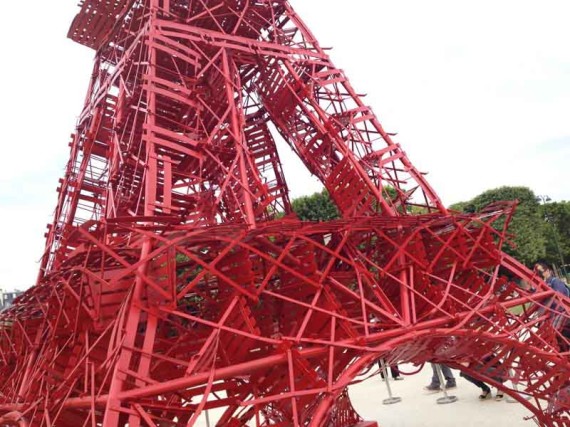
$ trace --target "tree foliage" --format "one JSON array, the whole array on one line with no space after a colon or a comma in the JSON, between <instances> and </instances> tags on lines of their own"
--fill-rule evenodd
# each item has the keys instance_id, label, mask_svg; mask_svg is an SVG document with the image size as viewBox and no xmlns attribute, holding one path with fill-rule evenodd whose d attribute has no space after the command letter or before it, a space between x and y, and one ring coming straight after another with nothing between
<instances>
[{"instance_id":1,"label":"tree foliage","mask_svg":"<svg viewBox=\"0 0 570 427\"><path fill-rule=\"evenodd\" d=\"M314 221L325 221L340 218L340 213L325 188L319 193L315 193L309 196L305 196L292 200L292 206L293 210L301 220ZM383 195L386 200L393 201L397 198L397 192L392 186L385 186L383 189ZM413 213L423 213L420 207ZM380 211L380 207L376 205L374 209Z\"/></svg>"},{"instance_id":2,"label":"tree foliage","mask_svg":"<svg viewBox=\"0 0 570 427\"><path fill-rule=\"evenodd\" d=\"M526 187L505 186L485 191L468 202L460 202L449 207L452 209L470 213L479 211L486 206L494 202L514 200L518 200L517 208L509 226L508 231L514 235L514 247L506 245L503 250L525 264L530 265L546 256L546 239L544 231L545 225L544 220L537 197L532 190ZM499 221L494 225L498 229L503 227L504 222Z\"/></svg>"},{"instance_id":3,"label":"tree foliage","mask_svg":"<svg viewBox=\"0 0 570 427\"><path fill-rule=\"evenodd\" d=\"M308 221L325 221L335 219L340 217L338 209L331 200L327 191L323 189L320 193L315 193L310 196L305 196L292 200L292 206L293 210L301 220Z\"/></svg>"},{"instance_id":4,"label":"tree foliage","mask_svg":"<svg viewBox=\"0 0 570 427\"><path fill-rule=\"evenodd\" d=\"M452 204L450 209L460 212L475 213L492 203L500 201L518 200L518 205L507 231L514 235L513 246L506 245L503 250L530 267L539 259L559 266L570 263L570 202L555 202L541 205L533 191L527 187L511 186L504 186L488 190L470 200ZM340 217L339 211L331 200L327 191L323 190L310 196L305 196L292 201L293 210L301 220L316 221L325 221L335 219ZM397 195L393 188L386 187L384 191L387 199L391 200ZM502 228L503 222L498 221L495 225L498 229ZM425 212L412 210L413 215Z\"/></svg>"},{"instance_id":5,"label":"tree foliage","mask_svg":"<svg viewBox=\"0 0 570 427\"><path fill-rule=\"evenodd\" d=\"M570 270L567 266L570 262L570 202L566 201L558 202L547 203L540 206L541 215L545 222L544 232L546 239L546 255L544 259L548 264L555 264L564 268L568 273Z\"/></svg>"}]
</instances>

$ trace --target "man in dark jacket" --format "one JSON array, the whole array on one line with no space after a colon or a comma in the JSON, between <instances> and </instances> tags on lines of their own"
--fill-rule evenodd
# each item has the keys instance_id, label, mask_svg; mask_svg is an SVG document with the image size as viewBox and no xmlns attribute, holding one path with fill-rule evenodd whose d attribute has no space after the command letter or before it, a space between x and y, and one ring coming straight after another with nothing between
<instances>
[{"instance_id":1,"label":"man in dark jacket","mask_svg":"<svg viewBox=\"0 0 570 427\"><path fill-rule=\"evenodd\" d=\"M550 306L557 314L552 318L553 326L563 335L558 337L558 343L561 351L568 351L570 339L570 321L567 316L563 307L553 302ZM537 262L534 267L534 270L545 282L552 290L567 297L570 297L570 290L562 280L554 275L552 269L548 267L548 265L542 262Z\"/></svg>"},{"instance_id":2,"label":"man in dark jacket","mask_svg":"<svg viewBox=\"0 0 570 427\"><path fill-rule=\"evenodd\" d=\"M549 287L555 291L560 293L568 298L570 295L570 291L564 282L559 278L555 276L550 268L544 262L539 262L534 265L534 270L545 282Z\"/></svg>"}]
</instances>

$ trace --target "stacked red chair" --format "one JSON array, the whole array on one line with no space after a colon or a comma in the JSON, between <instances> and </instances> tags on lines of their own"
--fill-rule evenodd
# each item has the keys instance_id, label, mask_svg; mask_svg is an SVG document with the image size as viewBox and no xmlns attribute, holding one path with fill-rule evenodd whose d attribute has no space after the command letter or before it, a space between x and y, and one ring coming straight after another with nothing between
<instances>
[{"instance_id":1,"label":"stacked red chair","mask_svg":"<svg viewBox=\"0 0 570 427\"><path fill-rule=\"evenodd\" d=\"M96 52L92 77L70 146L70 158L58 188L58 200L53 221L49 226L38 282L0 315L0 426L193 426L208 413L217 413L217 426L347 426L366 425L351 404L347 387L380 357L390 364L436 362L459 368L502 389L526 406L541 426L570 426L569 343L563 332L569 318L569 303L500 249L511 239L506 229L515 205L499 202L476 214L449 213L427 181L387 133L286 0L82 0L68 37ZM328 222L300 222L292 212L287 180L275 145L291 149L326 188L342 217ZM464 364L484 360L504 367L505 384Z\"/></svg>"}]
</instances>

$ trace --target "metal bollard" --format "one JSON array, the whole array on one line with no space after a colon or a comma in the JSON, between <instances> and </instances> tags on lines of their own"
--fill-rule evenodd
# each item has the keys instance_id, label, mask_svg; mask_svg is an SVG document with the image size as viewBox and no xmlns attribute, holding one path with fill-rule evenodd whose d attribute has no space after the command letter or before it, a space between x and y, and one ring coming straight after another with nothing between
<instances>
[{"instance_id":1,"label":"metal bollard","mask_svg":"<svg viewBox=\"0 0 570 427\"><path fill-rule=\"evenodd\" d=\"M439 364L435 364L436 371L439 379L440 381L440 386L444 394L444 397L443 397L436 399L437 404L444 404L453 403L457 401L458 400L457 396L452 395L448 395L446 389L446 384L445 379L442 373L441 368Z\"/></svg>"},{"instance_id":2,"label":"metal bollard","mask_svg":"<svg viewBox=\"0 0 570 427\"><path fill-rule=\"evenodd\" d=\"M397 403L402 401L402 397L393 397L390 385L390 379L388 375L388 372L387 367L383 359L380 360L380 361L382 372L383 372L386 385L388 392L389 397L383 400L382 402L387 405Z\"/></svg>"},{"instance_id":3,"label":"metal bollard","mask_svg":"<svg viewBox=\"0 0 570 427\"><path fill-rule=\"evenodd\" d=\"M523 399L528 400L532 397L531 396L525 395L523 395L519 392L517 384L515 381L511 380L512 385L515 392L516 393L523 398ZM518 400L515 399L510 396L508 396L506 400L509 403L518 403ZM515 378L515 375L514 370L511 369L509 372L511 378Z\"/></svg>"}]
</instances>

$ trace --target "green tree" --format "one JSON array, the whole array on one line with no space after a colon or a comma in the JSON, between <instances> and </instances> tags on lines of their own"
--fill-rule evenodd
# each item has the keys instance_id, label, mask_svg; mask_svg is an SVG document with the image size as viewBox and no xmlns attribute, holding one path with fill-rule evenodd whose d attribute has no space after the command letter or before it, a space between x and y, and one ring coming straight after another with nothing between
<instances>
[{"instance_id":1,"label":"green tree","mask_svg":"<svg viewBox=\"0 0 570 427\"><path fill-rule=\"evenodd\" d=\"M310 196L305 196L292 200L292 206L293 210L301 220L316 221L325 221L340 218L341 215L336 206L332 201L325 188L319 193L315 193ZM383 195L386 200L393 201L397 198L397 192L392 186L385 186L383 189ZM408 208L411 213L416 214L420 214L425 213L425 209L413 206ZM379 204L373 208L380 212Z\"/></svg>"},{"instance_id":2,"label":"green tree","mask_svg":"<svg viewBox=\"0 0 570 427\"><path fill-rule=\"evenodd\" d=\"M541 208L533 191L526 187L505 186L489 190L482 193L469 201L456 203L450 209L466 212L477 212L491 203L501 201L518 200L519 203L509 226L508 231L513 234L515 247L505 246L503 250L525 264L530 265L540 259L544 258L546 254L546 248L545 225ZM499 221L494 225L498 229L503 226L505 222Z\"/></svg>"},{"instance_id":3,"label":"green tree","mask_svg":"<svg viewBox=\"0 0 570 427\"><path fill-rule=\"evenodd\" d=\"M454 211L466 213L474 213L475 209L474 205L470 202L458 202L449 206L449 209Z\"/></svg>"},{"instance_id":4,"label":"green tree","mask_svg":"<svg viewBox=\"0 0 570 427\"><path fill-rule=\"evenodd\" d=\"M545 222L544 233L546 240L546 253L544 260L550 264L555 264L561 267L568 272L570 271L566 265L570 263L570 202L566 201L547 203L540 206L540 213Z\"/></svg>"},{"instance_id":5,"label":"green tree","mask_svg":"<svg viewBox=\"0 0 570 427\"><path fill-rule=\"evenodd\" d=\"M327 191L324 189L319 193L315 193L310 196L305 196L292 200L292 206L293 210L301 220L308 221L325 221L335 219L340 217L339 211L332 201Z\"/></svg>"}]
</instances>

